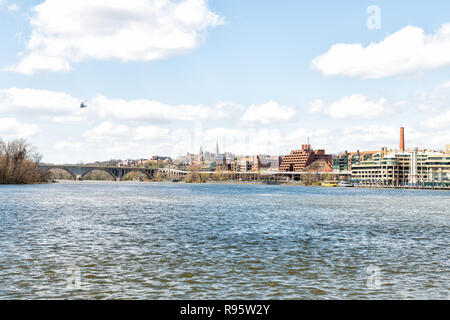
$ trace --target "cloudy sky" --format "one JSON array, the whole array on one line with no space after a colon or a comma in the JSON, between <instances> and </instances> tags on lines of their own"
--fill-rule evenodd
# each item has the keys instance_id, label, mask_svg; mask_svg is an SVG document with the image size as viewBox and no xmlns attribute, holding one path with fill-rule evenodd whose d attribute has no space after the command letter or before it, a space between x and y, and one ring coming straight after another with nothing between
<instances>
[{"instance_id":1,"label":"cloudy sky","mask_svg":"<svg viewBox=\"0 0 450 320\"><path fill-rule=\"evenodd\" d=\"M398 143L398 127L406 126L407 146L443 149L450 141L450 1L444 0L430 2L378 0L325 1L197 0L0 0L0 139L25 138L38 147L46 162L69 163L117 158L146 158L152 155L177 155L198 151L200 146L213 151L217 140L221 149L239 154L269 153L284 154L306 142L308 136L313 147L333 152L378 149L382 146L395 147ZM81 110L78 104L87 99L88 108Z\"/></svg>"}]
</instances>

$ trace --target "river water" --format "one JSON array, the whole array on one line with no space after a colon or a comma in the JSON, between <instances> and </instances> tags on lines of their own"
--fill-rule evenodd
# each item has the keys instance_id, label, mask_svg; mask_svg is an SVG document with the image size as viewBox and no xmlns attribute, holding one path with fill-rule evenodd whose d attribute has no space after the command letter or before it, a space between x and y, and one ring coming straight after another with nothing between
<instances>
[{"instance_id":1,"label":"river water","mask_svg":"<svg viewBox=\"0 0 450 320\"><path fill-rule=\"evenodd\" d=\"M104 182L67 183L24 186L0 186L0 299L296 299L449 299L450 215L450 192L440 191L354 189L280 186Z\"/></svg>"}]
</instances>

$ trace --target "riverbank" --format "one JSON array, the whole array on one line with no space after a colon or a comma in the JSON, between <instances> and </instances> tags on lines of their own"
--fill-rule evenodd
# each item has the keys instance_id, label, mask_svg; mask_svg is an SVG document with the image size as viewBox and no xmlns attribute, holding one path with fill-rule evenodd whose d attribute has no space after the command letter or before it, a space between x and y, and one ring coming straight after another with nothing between
<instances>
[{"instance_id":1,"label":"riverbank","mask_svg":"<svg viewBox=\"0 0 450 320\"><path fill-rule=\"evenodd\" d=\"M82 183L115 182L120 183L127 182L125 183L144 184L163 184L204 185L276 185L281 186L304 187L334 188L342 189L345 188L370 189L393 189L416 190L431 190L450 191L450 188L440 187L417 187L395 186L397 187L389 186L360 186L356 185L352 187L333 187L323 186L316 184L307 184L299 182L283 182L279 184L275 184L267 183L267 181L247 181L231 180L217 181L195 182L191 182L179 181L175 182L170 180L156 181L138 181L134 180L122 181L100 180L85 180L81 181L67 180L53 180L48 183L74 183L74 184L82 182Z\"/></svg>"},{"instance_id":2,"label":"riverbank","mask_svg":"<svg viewBox=\"0 0 450 320\"><path fill-rule=\"evenodd\" d=\"M417 190L445 190L450 191L450 187L437 187L425 186L421 187L407 186L354 186L355 188L374 189L398 189Z\"/></svg>"}]
</instances>

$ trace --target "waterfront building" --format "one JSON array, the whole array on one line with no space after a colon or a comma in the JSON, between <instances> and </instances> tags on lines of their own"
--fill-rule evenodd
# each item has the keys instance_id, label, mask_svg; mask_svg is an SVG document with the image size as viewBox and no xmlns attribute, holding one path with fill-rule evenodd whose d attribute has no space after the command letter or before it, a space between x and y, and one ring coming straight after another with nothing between
<instances>
[{"instance_id":1,"label":"waterfront building","mask_svg":"<svg viewBox=\"0 0 450 320\"><path fill-rule=\"evenodd\" d=\"M347 151L344 152L344 153L332 156L333 167L333 171L348 171L349 169L348 162L349 156Z\"/></svg>"},{"instance_id":2,"label":"waterfront building","mask_svg":"<svg viewBox=\"0 0 450 320\"><path fill-rule=\"evenodd\" d=\"M373 160L369 161L363 161L359 164L352 167L352 180L358 184L372 185L395 186L417 185L418 186L433 186L437 185L450 186L450 154L446 154L439 152L415 149L404 151L392 151L383 157L381 156L381 152L375 155Z\"/></svg>"},{"instance_id":3,"label":"waterfront building","mask_svg":"<svg viewBox=\"0 0 450 320\"><path fill-rule=\"evenodd\" d=\"M238 162L234 155L228 152L226 153L217 155L216 166L216 170L221 171L238 171L237 168L239 167Z\"/></svg>"},{"instance_id":4,"label":"waterfront building","mask_svg":"<svg viewBox=\"0 0 450 320\"><path fill-rule=\"evenodd\" d=\"M352 170L352 166L355 165L360 164L361 161L369 161L373 159L373 156L379 151L361 151L357 150L356 152L349 152L345 151L344 153L337 155L333 155L333 171L348 171Z\"/></svg>"},{"instance_id":5,"label":"waterfront building","mask_svg":"<svg viewBox=\"0 0 450 320\"><path fill-rule=\"evenodd\" d=\"M253 161L252 170L254 172L269 171L274 172L274 171L278 171L281 161L281 157L279 156L261 155L257 155L254 159Z\"/></svg>"},{"instance_id":6,"label":"waterfront building","mask_svg":"<svg viewBox=\"0 0 450 320\"><path fill-rule=\"evenodd\" d=\"M419 150L418 148L406 150L405 145L404 127L400 129L400 146L399 150L387 150L387 148L382 148L378 153L374 154L371 160L362 161L358 164L352 165L352 179L354 183L366 185L395 186L450 186L450 152L445 153L432 150Z\"/></svg>"},{"instance_id":7,"label":"waterfront building","mask_svg":"<svg viewBox=\"0 0 450 320\"><path fill-rule=\"evenodd\" d=\"M281 160L281 156L261 155L254 155L250 156L239 156L229 163L227 159L227 166L230 171L241 172L265 172L269 171L273 172L278 171Z\"/></svg>"},{"instance_id":8,"label":"waterfront building","mask_svg":"<svg viewBox=\"0 0 450 320\"><path fill-rule=\"evenodd\" d=\"M281 162L280 166L279 171L286 172L300 172L304 171L305 167L309 166L315 161L319 160L323 160L327 162L332 166L332 155L325 154L325 150L313 150L309 144L303 145L302 146L301 150L294 150L288 155L284 156Z\"/></svg>"},{"instance_id":9,"label":"waterfront building","mask_svg":"<svg viewBox=\"0 0 450 320\"><path fill-rule=\"evenodd\" d=\"M237 160L236 171L239 172L251 172L253 167L254 161L255 160L253 156L246 156Z\"/></svg>"}]
</instances>

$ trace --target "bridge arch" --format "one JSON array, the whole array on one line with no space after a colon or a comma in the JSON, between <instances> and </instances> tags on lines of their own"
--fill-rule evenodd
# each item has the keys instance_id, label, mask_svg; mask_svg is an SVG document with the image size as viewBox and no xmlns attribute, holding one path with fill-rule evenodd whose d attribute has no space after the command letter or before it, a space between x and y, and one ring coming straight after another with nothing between
<instances>
[{"instance_id":1,"label":"bridge arch","mask_svg":"<svg viewBox=\"0 0 450 320\"><path fill-rule=\"evenodd\" d=\"M55 169L63 170L70 174L74 180L83 179L87 175L92 172L96 170L103 171L107 173L115 181L122 181L125 176L131 172L138 172L143 174L152 179L155 175L155 173L159 170L151 168L127 167L107 167L95 166L73 165L40 165L39 168L42 173Z\"/></svg>"},{"instance_id":2,"label":"bridge arch","mask_svg":"<svg viewBox=\"0 0 450 320\"><path fill-rule=\"evenodd\" d=\"M76 175L75 175L66 168L62 167L41 167L41 172L45 174L46 173L56 173L53 171L58 170L65 171L67 173L71 176L73 180L75 180L77 179Z\"/></svg>"},{"instance_id":3,"label":"bridge arch","mask_svg":"<svg viewBox=\"0 0 450 320\"><path fill-rule=\"evenodd\" d=\"M110 172L109 171L102 168L89 168L86 173L84 173L81 177L81 179L84 179L86 176L95 171L104 172L108 174L112 179L114 181L118 180L117 179L117 177L115 176Z\"/></svg>"},{"instance_id":4,"label":"bridge arch","mask_svg":"<svg viewBox=\"0 0 450 320\"><path fill-rule=\"evenodd\" d=\"M144 174L146 177L150 179L150 180L154 178L154 174L152 169L138 168L126 168L129 170L124 171L123 175L121 176L120 181L123 181L128 174L135 172Z\"/></svg>"}]
</instances>

